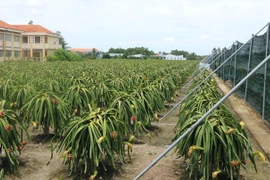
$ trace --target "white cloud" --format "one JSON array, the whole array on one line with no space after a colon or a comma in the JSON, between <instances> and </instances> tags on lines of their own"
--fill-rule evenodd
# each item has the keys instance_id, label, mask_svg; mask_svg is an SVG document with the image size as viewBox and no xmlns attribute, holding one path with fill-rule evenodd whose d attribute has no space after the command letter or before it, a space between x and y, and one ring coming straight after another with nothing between
<instances>
[{"instance_id":1,"label":"white cloud","mask_svg":"<svg viewBox=\"0 0 270 180\"><path fill-rule=\"evenodd\" d=\"M175 37L166 37L162 39L163 41L168 42L174 42L175 41Z\"/></svg>"},{"instance_id":2,"label":"white cloud","mask_svg":"<svg viewBox=\"0 0 270 180\"><path fill-rule=\"evenodd\" d=\"M205 39L209 39L211 37L208 35L204 35L199 38L204 40Z\"/></svg>"},{"instance_id":3,"label":"white cloud","mask_svg":"<svg viewBox=\"0 0 270 180\"><path fill-rule=\"evenodd\" d=\"M41 1L42 0L25 0L25 2L27 5L31 5L30 6L39 4Z\"/></svg>"},{"instance_id":4,"label":"white cloud","mask_svg":"<svg viewBox=\"0 0 270 180\"><path fill-rule=\"evenodd\" d=\"M117 45L122 46L133 46L139 44L135 41L129 41L127 42L118 42Z\"/></svg>"},{"instance_id":5,"label":"white cloud","mask_svg":"<svg viewBox=\"0 0 270 180\"><path fill-rule=\"evenodd\" d=\"M39 9L32 9L32 11L31 11L33 15L40 15L41 13Z\"/></svg>"},{"instance_id":6,"label":"white cloud","mask_svg":"<svg viewBox=\"0 0 270 180\"><path fill-rule=\"evenodd\" d=\"M244 43L263 26L270 20L270 13L267 13L270 5L270 0L203 0L114 0L24 0L12 0L3 2L0 8L1 20L11 24L24 24L29 22L29 20L33 20L34 24L39 24L53 31L61 31L65 39L71 47L98 47L105 50L111 47L124 47L145 46L154 51L164 50L168 51L172 49L186 50L200 54L209 54L214 47L229 47L236 39Z\"/></svg>"}]
</instances>

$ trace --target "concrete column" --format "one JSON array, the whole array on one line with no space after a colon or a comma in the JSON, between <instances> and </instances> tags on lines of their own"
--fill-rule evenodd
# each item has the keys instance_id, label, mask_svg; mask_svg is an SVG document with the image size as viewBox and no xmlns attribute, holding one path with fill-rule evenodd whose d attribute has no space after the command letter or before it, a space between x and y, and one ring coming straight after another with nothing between
<instances>
[{"instance_id":1,"label":"concrete column","mask_svg":"<svg viewBox=\"0 0 270 180\"><path fill-rule=\"evenodd\" d=\"M42 61L45 61L45 34L43 37L43 43L42 56Z\"/></svg>"},{"instance_id":2,"label":"concrete column","mask_svg":"<svg viewBox=\"0 0 270 180\"><path fill-rule=\"evenodd\" d=\"M14 32L12 32L11 35L11 40L12 44L11 55L12 60L14 60Z\"/></svg>"},{"instance_id":3,"label":"concrete column","mask_svg":"<svg viewBox=\"0 0 270 180\"><path fill-rule=\"evenodd\" d=\"M6 43L6 39L5 41L6 35L4 31L3 34L3 59L5 62L6 56L6 44L5 46Z\"/></svg>"},{"instance_id":4,"label":"concrete column","mask_svg":"<svg viewBox=\"0 0 270 180\"><path fill-rule=\"evenodd\" d=\"M23 59L22 44L22 33L20 36L20 59Z\"/></svg>"},{"instance_id":5,"label":"concrete column","mask_svg":"<svg viewBox=\"0 0 270 180\"><path fill-rule=\"evenodd\" d=\"M1 31L0 33L2 37L2 51L3 51L5 46L4 45L4 32ZM2 59L5 60L3 58L4 57L3 54L2 55L3 57L1 57L0 58L0 62Z\"/></svg>"},{"instance_id":6,"label":"concrete column","mask_svg":"<svg viewBox=\"0 0 270 180\"><path fill-rule=\"evenodd\" d=\"M32 44L33 38L33 36L29 36L30 40L30 44L31 42L30 47L30 60L33 60L33 47L32 49L33 43Z\"/></svg>"}]
</instances>

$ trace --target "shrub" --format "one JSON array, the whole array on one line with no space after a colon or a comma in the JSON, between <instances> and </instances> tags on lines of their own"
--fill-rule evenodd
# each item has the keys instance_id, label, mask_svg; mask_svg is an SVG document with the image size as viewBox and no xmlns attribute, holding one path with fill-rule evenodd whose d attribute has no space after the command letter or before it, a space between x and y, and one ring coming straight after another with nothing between
<instances>
[{"instance_id":1,"label":"shrub","mask_svg":"<svg viewBox=\"0 0 270 180\"><path fill-rule=\"evenodd\" d=\"M75 53L72 52L64 49L57 49L59 50L55 50L54 55L50 56L47 56L47 60L50 61L78 61L83 60L81 56L79 54Z\"/></svg>"},{"instance_id":2,"label":"shrub","mask_svg":"<svg viewBox=\"0 0 270 180\"><path fill-rule=\"evenodd\" d=\"M106 170L108 167L115 168L115 164L117 160L123 162L126 154L126 149L129 154L132 149L132 145L128 142L125 142L124 133L127 129L126 125L116 118L114 109L108 109L105 111L103 111L99 108L93 111L90 108L90 111L80 116L76 116L71 118L68 124L59 132L60 140L55 147L52 148L52 150L57 149L55 150L59 153L63 152L62 156L64 159L64 164L68 164L68 168L70 172L70 176L73 173L77 173L81 175L88 175L92 174L90 179L97 175L98 172L102 170Z\"/></svg>"},{"instance_id":3,"label":"shrub","mask_svg":"<svg viewBox=\"0 0 270 180\"><path fill-rule=\"evenodd\" d=\"M27 142L23 140L23 132L24 132L28 135L21 123L21 120L15 111L9 109L9 105L4 101L0 101L0 153L5 152L5 157L0 156L0 169L2 169L0 173L0 177L4 175L2 174L4 173L2 168L9 168L10 170L14 170L18 165L19 163L17 159L17 153L21 154L22 149L23 149ZM7 161L9 167L5 167L5 161ZM20 132L21 129L21 134Z\"/></svg>"}]
</instances>

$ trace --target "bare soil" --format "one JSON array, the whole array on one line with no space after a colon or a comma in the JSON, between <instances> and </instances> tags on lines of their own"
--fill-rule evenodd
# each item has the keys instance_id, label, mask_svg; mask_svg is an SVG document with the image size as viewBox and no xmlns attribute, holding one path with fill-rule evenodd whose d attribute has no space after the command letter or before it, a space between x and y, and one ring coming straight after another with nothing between
<instances>
[{"instance_id":1,"label":"bare soil","mask_svg":"<svg viewBox=\"0 0 270 180\"><path fill-rule=\"evenodd\" d=\"M173 112L160 122L153 123L153 127L151 129L152 138L142 137L139 140L144 143L137 144L133 144L133 152L131 155L131 159L126 162L126 164L122 165L116 170L98 178L98 179L127 180L133 179L156 158L170 145L174 135L173 129L178 120L178 107ZM61 178L67 180L71 180L72 178L68 176L67 167L62 165L62 160L60 155L55 154L49 165L48 163L51 157L50 145L50 141L36 143L37 139L26 145L22 152L22 156L19 156L20 165L17 172L14 174L7 174L5 180L56 180ZM185 170L186 165L183 158L177 158L177 155L172 150L145 174L141 179L144 180L185 180L189 178ZM269 163L262 163L258 158L257 163L259 173L255 172L252 167L248 167L248 171L242 171L243 179L260 180L269 180L270 178L268 174L270 167ZM249 133L249 137L254 151L258 150L261 151L260 146ZM186 87L176 99L176 102L180 101L188 91L188 87ZM38 137L36 136L42 132L31 132L31 137ZM159 114L164 115L169 109ZM235 114L236 118L237 114Z\"/></svg>"}]
</instances>

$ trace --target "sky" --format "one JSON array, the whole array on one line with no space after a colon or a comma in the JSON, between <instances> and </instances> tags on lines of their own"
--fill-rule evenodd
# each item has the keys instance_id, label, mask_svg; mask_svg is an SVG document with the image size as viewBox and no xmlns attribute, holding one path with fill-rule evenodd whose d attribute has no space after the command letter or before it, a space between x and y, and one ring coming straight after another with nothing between
<instances>
[{"instance_id":1,"label":"sky","mask_svg":"<svg viewBox=\"0 0 270 180\"><path fill-rule=\"evenodd\" d=\"M144 46L156 52L162 51L169 52L174 49L183 50L190 52L194 52L199 55L209 55L214 47L229 47L237 40L241 42L246 42L257 32L270 21L270 15L269 10L270 4L270 0L7 0L1 0L0 11L0 19L10 24L26 24L31 20L36 24L41 25L54 32L60 31L70 47L77 48L97 48L106 52L110 48L120 48L139 47Z\"/></svg>"}]
</instances>

